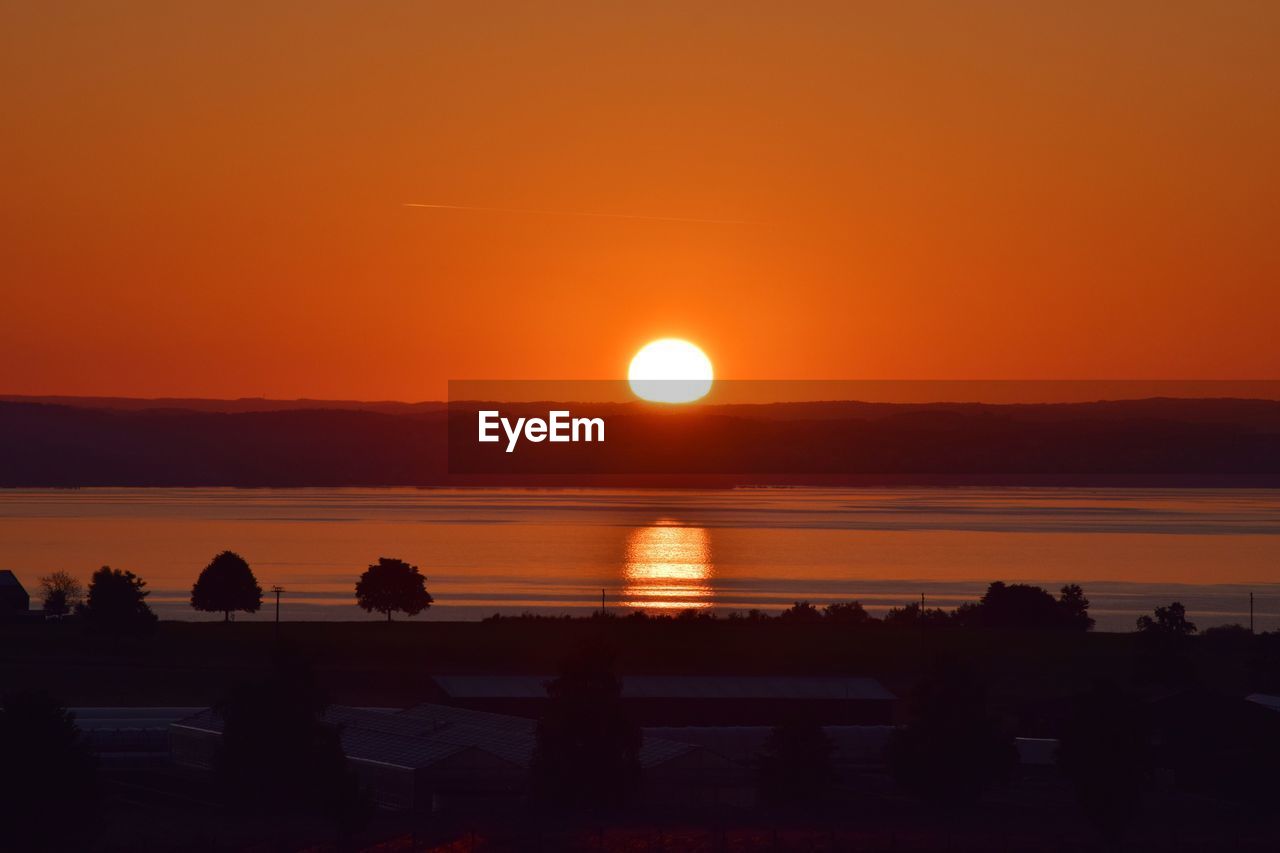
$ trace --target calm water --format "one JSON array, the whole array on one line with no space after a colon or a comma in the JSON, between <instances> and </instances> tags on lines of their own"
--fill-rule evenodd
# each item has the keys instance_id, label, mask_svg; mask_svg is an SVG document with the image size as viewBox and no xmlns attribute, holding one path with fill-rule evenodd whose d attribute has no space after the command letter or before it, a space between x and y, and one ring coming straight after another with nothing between
<instances>
[{"instance_id":1,"label":"calm water","mask_svg":"<svg viewBox=\"0 0 1280 853\"><path fill-rule=\"evenodd\" d=\"M930 605L947 606L977 596L990 579L1084 585L1100 627L1129 629L1136 615L1173 599L1182 600L1200 626L1248 620L1248 591L1254 591L1258 629L1280 629L1280 491L1024 489L759 489L695 492L607 490L376 490L89 489L0 491L0 568L11 568L32 592L40 575L61 568L85 578L101 564L134 570L150 582L151 601L164 618L206 618L187 607L190 584L215 552L230 548L247 557L263 586L284 585L283 618L335 619L370 618L352 604L356 576L379 556L397 556L420 566L437 601L428 618L477 618L496 612L585 612L598 606L602 588L610 606L636 608L778 609L801 597L820 603L857 597L875 612L925 596ZM245 618L271 618L270 607Z\"/></svg>"}]
</instances>

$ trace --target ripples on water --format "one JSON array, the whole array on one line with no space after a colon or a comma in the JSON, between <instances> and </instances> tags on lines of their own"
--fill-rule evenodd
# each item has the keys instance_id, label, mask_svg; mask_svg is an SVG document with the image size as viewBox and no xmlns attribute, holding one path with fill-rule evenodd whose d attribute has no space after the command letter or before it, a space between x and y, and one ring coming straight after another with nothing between
<instances>
[{"instance_id":1,"label":"ripples on water","mask_svg":"<svg viewBox=\"0 0 1280 853\"><path fill-rule=\"evenodd\" d=\"M875 613L925 595L931 604L945 607L977 596L989 580L1084 584L1101 627L1129 628L1137 614L1179 597L1202 625L1247 620L1248 590L1256 592L1260 629L1280 626L1280 491L1262 490L922 489L797 489L711 491L579 490L360 490L105 489L0 491L0 567L13 569L31 590L42 573L62 568L84 577L102 563L134 570L149 580L156 608L167 618L201 618L184 605L194 576L215 552L229 548L249 558L263 586L285 585L285 618L366 618L352 603L352 586L360 570L380 556L399 556L421 566L438 603L435 618L475 618L495 612L586 612L598 606L602 589L610 606L653 610L779 608L804 597L819 604L857 597Z\"/></svg>"},{"instance_id":2,"label":"ripples on water","mask_svg":"<svg viewBox=\"0 0 1280 853\"><path fill-rule=\"evenodd\" d=\"M715 568L708 531L703 527L682 526L677 520L665 518L652 525L634 528L628 535L623 573L625 584L621 593L622 605L627 608L660 610L704 609L712 607L714 591L712 580Z\"/></svg>"}]
</instances>

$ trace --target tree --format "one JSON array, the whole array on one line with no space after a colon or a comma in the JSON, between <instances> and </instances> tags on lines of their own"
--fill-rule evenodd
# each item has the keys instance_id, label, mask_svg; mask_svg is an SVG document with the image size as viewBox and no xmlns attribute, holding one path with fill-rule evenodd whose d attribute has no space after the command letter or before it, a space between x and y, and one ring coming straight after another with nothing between
<instances>
[{"instance_id":1,"label":"tree","mask_svg":"<svg viewBox=\"0 0 1280 853\"><path fill-rule=\"evenodd\" d=\"M74 716L45 693L18 693L5 695L0 711L0 787L0 829L14 850L82 849L87 835L95 828L98 802L97 766L94 758L74 722Z\"/></svg>"},{"instance_id":2,"label":"tree","mask_svg":"<svg viewBox=\"0 0 1280 853\"><path fill-rule=\"evenodd\" d=\"M859 626L870 624L876 620L868 614L860 602L854 601L833 603L824 609L823 616L827 621L844 625Z\"/></svg>"},{"instance_id":3,"label":"tree","mask_svg":"<svg viewBox=\"0 0 1280 853\"><path fill-rule=\"evenodd\" d=\"M271 671L262 679L247 681L235 687L215 708L223 723L223 733L215 760L215 774L228 804L234 809L262 815L309 815L329 818L344 836L365 827L372 816L372 803L345 759L338 729L322 718L328 703L307 662L289 655L274 660Z\"/></svg>"},{"instance_id":4,"label":"tree","mask_svg":"<svg viewBox=\"0 0 1280 853\"><path fill-rule=\"evenodd\" d=\"M922 608L919 602L912 602L900 608L891 608L885 615L883 621L885 626L900 628L925 628L942 627L948 625L953 619L952 615L940 608Z\"/></svg>"},{"instance_id":5,"label":"tree","mask_svg":"<svg viewBox=\"0 0 1280 853\"><path fill-rule=\"evenodd\" d=\"M890 743L889 758L893 775L903 787L922 799L935 804L960 805L975 801L987 787L1006 780L1017 760L1013 740L987 711L984 686L968 668L953 662L941 662L917 687L913 694L908 725L895 731Z\"/></svg>"},{"instance_id":6,"label":"tree","mask_svg":"<svg viewBox=\"0 0 1280 853\"><path fill-rule=\"evenodd\" d=\"M1138 617L1136 624L1139 631L1146 634L1159 635L1170 637L1186 637L1196 633L1197 629L1196 625L1186 619L1186 612L1184 606L1179 602L1175 601L1166 607L1156 607L1151 617L1145 615Z\"/></svg>"},{"instance_id":7,"label":"tree","mask_svg":"<svg viewBox=\"0 0 1280 853\"><path fill-rule=\"evenodd\" d=\"M256 612L261 608L262 590L247 563L240 555L230 551L223 551L214 557L201 573L192 588L191 605L194 609L207 612L224 612L224 621L230 622L230 611Z\"/></svg>"},{"instance_id":8,"label":"tree","mask_svg":"<svg viewBox=\"0 0 1280 853\"><path fill-rule=\"evenodd\" d=\"M390 623L392 611L398 611L413 616L430 607L434 598L425 590L425 579L420 573L418 567L409 565L402 560L382 557L364 572L356 585L356 596L358 605L367 611L384 613Z\"/></svg>"},{"instance_id":9,"label":"tree","mask_svg":"<svg viewBox=\"0 0 1280 853\"><path fill-rule=\"evenodd\" d=\"M1200 633L1201 641L1212 653L1223 659L1234 658L1238 660L1246 660L1252 663L1256 635L1247 627L1239 624L1225 624L1211 627Z\"/></svg>"},{"instance_id":10,"label":"tree","mask_svg":"<svg viewBox=\"0 0 1280 853\"><path fill-rule=\"evenodd\" d=\"M835 784L836 776L832 760L834 746L819 724L797 720L782 724L772 730L758 761L760 792L766 802L783 805L796 804L812 804L824 798Z\"/></svg>"},{"instance_id":11,"label":"tree","mask_svg":"<svg viewBox=\"0 0 1280 853\"><path fill-rule=\"evenodd\" d=\"M145 600L149 593L145 588L145 582L133 573L104 566L92 575L85 604L81 610L86 621L91 629L117 635L138 635L147 633L153 629L157 619Z\"/></svg>"},{"instance_id":12,"label":"tree","mask_svg":"<svg viewBox=\"0 0 1280 853\"><path fill-rule=\"evenodd\" d=\"M1186 684L1194 679L1194 667L1189 653L1190 637L1198 631L1195 624L1187 620L1184 606L1176 601L1165 607L1157 607L1151 616L1140 616L1136 621L1139 637L1140 655L1135 659L1136 675L1140 680L1170 685Z\"/></svg>"},{"instance_id":13,"label":"tree","mask_svg":"<svg viewBox=\"0 0 1280 853\"><path fill-rule=\"evenodd\" d=\"M746 622L757 623L769 621L770 617L768 613L757 608L752 608L744 612L742 611L733 611L729 613L728 620L734 622Z\"/></svg>"},{"instance_id":14,"label":"tree","mask_svg":"<svg viewBox=\"0 0 1280 853\"><path fill-rule=\"evenodd\" d=\"M1078 584L1065 586L1057 599L1041 587L1025 584L1007 584L997 581L990 584L982 598L975 604L966 605L956 610L956 620L964 627L1023 630L1059 629L1088 630L1095 622L1087 614L1089 603Z\"/></svg>"},{"instance_id":15,"label":"tree","mask_svg":"<svg viewBox=\"0 0 1280 853\"><path fill-rule=\"evenodd\" d=\"M1058 602L1065 627L1083 631L1089 631L1095 626L1095 620L1087 614L1091 602L1085 597L1082 587L1076 584L1069 584L1061 588Z\"/></svg>"},{"instance_id":16,"label":"tree","mask_svg":"<svg viewBox=\"0 0 1280 853\"><path fill-rule=\"evenodd\" d=\"M1061 735L1057 758L1058 765L1064 776L1073 784L1080 807L1108 843L1117 846L1140 809L1144 789L1151 771L1152 755L1149 728L1142 703L1110 683L1100 683L1080 698Z\"/></svg>"},{"instance_id":17,"label":"tree","mask_svg":"<svg viewBox=\"0 0 1280 853\"><path fill-rule=\"evenodd\" d=\"M778 619L785 622L796 623L811 623L821 621L822 613L808 601L796 601L791 607L784 610L779 614Z\"/></svg>"},{"instance_id":18,"label":"tree","mask_svg":"<svg viewBox=\"0 0 1280 853\"><path fill-rule=\"evenodd\" d=\"M532 766L536 793L543 799L566 806L620 806L638 783L640 771L639 754L642 741L641 729L629 719L621 700L621 682L614 673L611 654L597 647L590 647L576 653L563 663L558 677L547 684L548 702L547 711L537 724L535 749Z\"/></svg>"},{"instance_id":19,"label":"tree","mask_svg":"<svg viewBox=\"0 0 1280 853\"><path fill-rule=\"evenodd\" d=\"M66 571L57 571L39 579L43 601L43 611L49 616L60 618L72 612L81 604L84 593L83 584Z\"/></svg>"}]
</instances>

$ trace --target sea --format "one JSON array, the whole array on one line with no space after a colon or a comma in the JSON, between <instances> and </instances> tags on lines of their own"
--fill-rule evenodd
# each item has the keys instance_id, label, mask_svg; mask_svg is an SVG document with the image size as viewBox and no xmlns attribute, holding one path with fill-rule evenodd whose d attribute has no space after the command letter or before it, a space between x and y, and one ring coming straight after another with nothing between
<instances>
[{"instance_id":1,"label":"sea","mask_svg":"<svg viewBox=\"0 0 1280 853\"><path fill-rule=\"evenodd\" d=\"M1131 630L1137 616L1176 599L1199 627L1254 621L1257 630L1280 630L1280 490L1018 488L749 488L714 490L568 489L91 489L0 490L0 569L12 569L37 603L40 576L63 569L85 580L100 565L131 570L147 580L150 604L163 619L221 619L190 609L190 588L202 568L220 551L233 550L248 560L264 590L280 586L280 618L287 620L360 620L380 618L356 607L353 588L362 571L381 557L398 557L419 567L436 602L419 620L477 620L496 613L587 614L599 609L669 613L692 609L724 615L753 608L776 612L800 600L820 605L857 599L875 616L912 601L946 609L979 597L990 581L1033 583L1055 591L1068 582L1083 586L1100 630ZM275 594L268 592L261 611L237 619L275 619Z\"/></svg>"}]
</instances>

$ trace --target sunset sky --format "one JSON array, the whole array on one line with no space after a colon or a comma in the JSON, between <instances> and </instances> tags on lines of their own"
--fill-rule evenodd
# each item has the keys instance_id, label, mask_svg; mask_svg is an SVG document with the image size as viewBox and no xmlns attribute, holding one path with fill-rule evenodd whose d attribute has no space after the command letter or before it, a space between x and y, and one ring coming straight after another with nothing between
<instances>
[{"instance_id":1,"label":"sunset sky","mask_svg":"<svg viewBox=\"0 0 1280 853\"><path fill-rule=\"evenodd\" d=\"M619 378L642 343L670 335L697 341L726 378L1277 378L1280 368L1280 4L1273 2L1144 2L642 3L0 2L0 157L0 393L440 399L450 378ZM488 211L408 207L406 203L496 208Z\"/></svg>"}]
</instances>

